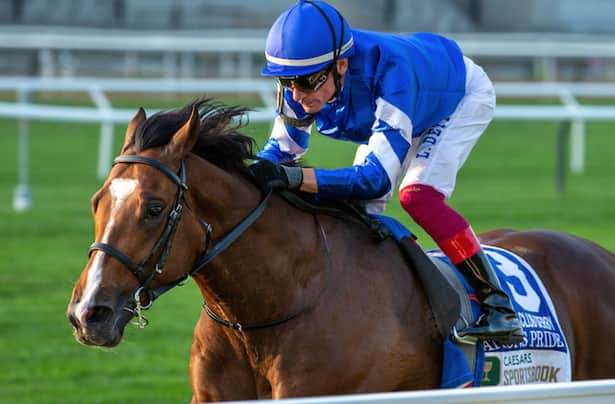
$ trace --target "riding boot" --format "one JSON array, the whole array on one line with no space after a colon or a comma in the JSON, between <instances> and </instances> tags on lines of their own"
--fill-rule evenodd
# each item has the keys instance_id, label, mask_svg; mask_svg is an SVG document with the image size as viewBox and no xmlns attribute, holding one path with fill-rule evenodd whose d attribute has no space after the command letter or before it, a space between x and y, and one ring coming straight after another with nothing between
<instances>
[{"instance_id":1,"label":"riding boot","mask_svg":"<svg viewBox=\"0 0 615 404\"><path fill-rule=\"evenodd\" d=\"M472 324L457 333L462 337L469 336L506 345L520 343L523 339L523 332L522 327L509 297L502 289L496 274L483 250L455 265L474 289L478 300L485 312Z\"/></svg>"}]
</instances>

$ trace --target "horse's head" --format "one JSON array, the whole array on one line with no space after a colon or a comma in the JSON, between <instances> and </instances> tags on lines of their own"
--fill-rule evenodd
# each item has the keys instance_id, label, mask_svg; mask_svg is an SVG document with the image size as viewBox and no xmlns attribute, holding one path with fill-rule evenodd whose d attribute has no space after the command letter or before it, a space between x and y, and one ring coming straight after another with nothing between
<instances>
[{"instance_id":1,"label":"horse's head","mask_svg":"<svg viewBox=\"0 0 615 404\"><path fill-rule=\"evenodd\" d=\"M148 308L156 297L185 279L208 237L208 225L199 219L191 209L192 202L186 181L186 160L197 157L191 154L205 129L217 129L244 110L236 109L225 109L201 100L182 109L158 114L147 119L141 108L128 125L122 153L116 160L108 177L91 201L92 212L95 224L95 241L90 248L88 261L74 289L67 313L78 341L85 344L111 347L119 343L126 325L135 315L143 326L142 310Z\"/></svg>"}]
</instances>

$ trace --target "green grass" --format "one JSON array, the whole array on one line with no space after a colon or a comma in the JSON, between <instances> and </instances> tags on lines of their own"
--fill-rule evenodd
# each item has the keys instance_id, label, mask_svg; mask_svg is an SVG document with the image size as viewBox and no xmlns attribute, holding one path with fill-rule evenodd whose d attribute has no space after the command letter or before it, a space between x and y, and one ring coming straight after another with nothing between
<instances>
[{"instance_id":1,"label":"green grass","mask_svg":"<svg viewBox=\"0 0 615 404\"><path fill-rule=\"evenodd\" d=\"M17 180L17 123L0 119L0 264L0 325L0 402L47 403L187 402L190 397L187 369L192 330L201 309L198 292L192 283L163 297L149 314L151 325L142 331L128 326L123 343L114 350L94 349L76 344L64 313L72 288L86 261L86 251L94 235L88 199L101 183L95 176L98 142L98 126L39 122L31 123L31 182L35 205L29 212L15 213L12 208L12 193ZM588 124L586 172L581 175L569 175L566 193L556 194L554 179L557 124L545 122L494 122L481 140L459 175L457 189L450 203L467 217L478 232L505 226L518 229L545 228L567 231L590 239L615 251L615 171L613 123ZM306 162L314 166L340 167L352 161L354 147L315 135ZM392 199L388 212L411 227L427 248L434 245L402 212L397 199ZM268 125L253 125L244 130L262 144L269 130ZM181 105L190 98L146 102L146 106L167 107ZM123 136L123 128L117 126L115 149L119 149ZM134 100L118 99L116 105L136 107Z\"/></svg>"}]
</instances>

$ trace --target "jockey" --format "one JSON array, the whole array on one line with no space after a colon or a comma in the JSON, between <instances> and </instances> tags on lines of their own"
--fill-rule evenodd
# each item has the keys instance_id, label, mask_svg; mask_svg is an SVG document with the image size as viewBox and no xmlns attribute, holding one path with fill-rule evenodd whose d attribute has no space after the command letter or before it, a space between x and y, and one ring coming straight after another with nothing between
<instances>
[{"instance_id":1,"label":"jockey","mask_svg":"<svg viewBox=\"0 0 615 404\"><path fill-rule=\"evenodd\" d=\"M261 74L277 78L278 87L278 113L270 136L252 169L261 185L276 188L285 187L315 194L321 199L362 200L368 213L380 213L398 184L401 205L418 224L428 233L474 288L485 314L459 334L508 344L517 343L523 339L522 329L509 297L501 288L497 277L469 223L445 202L454 189L457 174L472 148L492 119L495 107L495 93L491 82L481 67L463 55L456 43L444 37L429 33L398 35L351 29L344 18L335 8L321 1L301 0L281 14L270 29L266 43L266 65ZM336 169L288 167L279 164L297 161L307 150L311 129L314 122L319 134L360 144L352 166Z\"/></svg>"}]
</instances>

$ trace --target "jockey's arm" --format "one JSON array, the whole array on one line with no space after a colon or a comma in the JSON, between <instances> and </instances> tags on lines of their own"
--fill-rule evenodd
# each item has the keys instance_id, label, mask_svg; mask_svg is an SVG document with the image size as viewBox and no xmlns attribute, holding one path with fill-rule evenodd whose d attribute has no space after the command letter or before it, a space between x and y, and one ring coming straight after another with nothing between
<instances>
[{"instance_id":1,"label":"jockey's arm","mask_svg":"<svg viewBox=\"0 0 615 404\"><path fill-rule=\"evenodd\" d=\"M321 197L328 199L370 200L379 198L390 192L397 184L403 174L402 167L411 146L409 137L403 135L401 131L380 120L375 127L367 145L361 145L353 166L336 169L303 169L303 183L300 189L309 192L317 193Z\"/></svg>"},{"instance_id":2,"label":"jockey's arm","mask_svg":"<svg viewBox=\"0 0 615 404\"><path fill-rule=\"evenodd\" d=\"M387 193L393 185L386 170L374 155L370 153L362 164L358 164L348 167L333 169L323 169L317 168L307 171L303 170L304 178L303 184L300 189L309 192L317 192L320 197L328 199L368 200L377 198ZM307 173L308 178L304 177Z\"/></svg>"}]
</instances>

